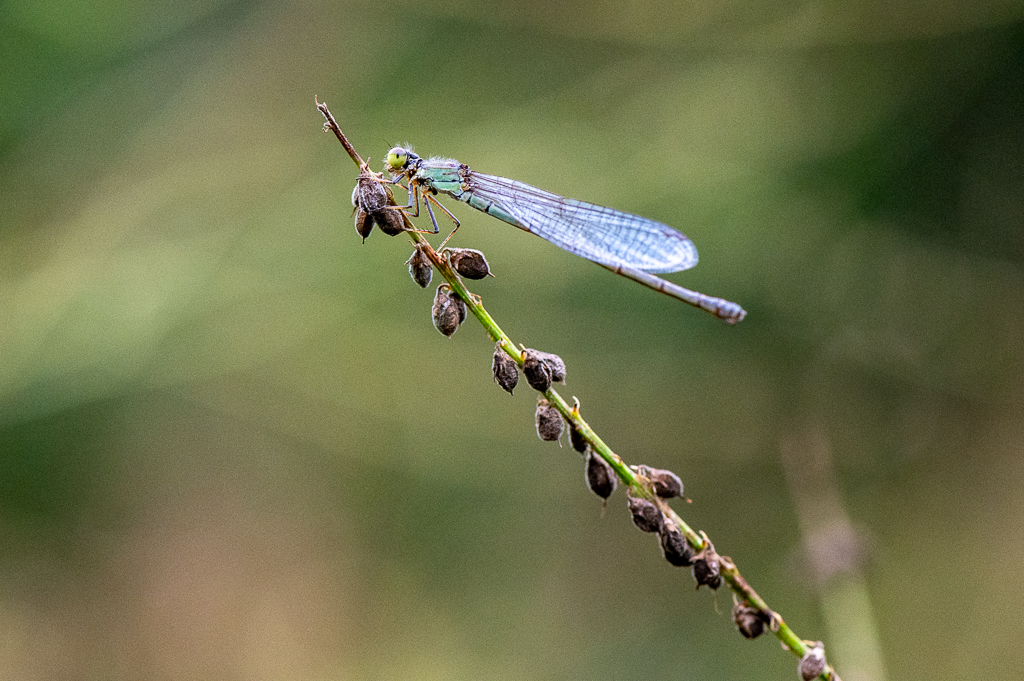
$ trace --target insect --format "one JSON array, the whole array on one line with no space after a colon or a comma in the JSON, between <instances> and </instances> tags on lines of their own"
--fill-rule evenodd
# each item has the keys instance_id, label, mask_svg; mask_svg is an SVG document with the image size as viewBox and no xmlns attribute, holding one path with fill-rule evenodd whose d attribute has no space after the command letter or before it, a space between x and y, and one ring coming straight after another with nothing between
<instances>
[{"instance_id":1,"label":"insect","mask_svg":"<svg viewBox=\"0 0 1024 681\"><path fill-rule=\"evenodd\" d=\"M473 171L467 165L451 159L436 158L424 159L404 147L393 147L386 156L386 170L390 172L394 184L408 183L409 204L398 208L417 218L421 196L433 225L433 234L440 231L431 205L437 206L453 220L456 226L441 246L459 229L460 221L434 197L439 193L446 194L504 222L536 235L571 253L587 259L636 282L707 311L731 324L741 321L747 312L735 303L687 289L652 274L691 269L698 261L697 249L685 235L663 223L613 209L557 195L519 181Z\"/></svg>"}]
</instances>

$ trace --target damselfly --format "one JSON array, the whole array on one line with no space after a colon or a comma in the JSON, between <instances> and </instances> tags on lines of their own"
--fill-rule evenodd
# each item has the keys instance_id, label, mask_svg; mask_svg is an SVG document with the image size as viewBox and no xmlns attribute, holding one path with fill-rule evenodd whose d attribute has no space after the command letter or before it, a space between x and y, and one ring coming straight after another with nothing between
<instances>
[{"instance_id":1,"label":"damselfly","mask_svg":"<svg viewBox=\"0 0 1024 681\"><path fill-rule=\"evenodd\" d=\"M735 303L684 288L651 274L687 270L698 263L697 249L685 235L660 222L578 200L565 198L518 181L476 172L458 161L439 158L424 159L404 147L394 147L387 155L386 166L395 184L406 181L409 196L407 206L399 207L418 217L421 193L436 234L439 229L431 204L441 208L457 225L441 245L447 242L459 227L459 220L434 197L439 191L514 226L541 237L569 252L587 259L643 285L705 310L732 324L742 320L747 312Z\"/></svg>"}]
</instances>

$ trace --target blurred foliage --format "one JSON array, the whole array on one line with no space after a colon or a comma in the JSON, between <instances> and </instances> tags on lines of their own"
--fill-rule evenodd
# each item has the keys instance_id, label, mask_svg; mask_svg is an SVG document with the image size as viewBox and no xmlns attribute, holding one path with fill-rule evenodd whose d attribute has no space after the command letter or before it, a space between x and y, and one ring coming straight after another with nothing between
<instances>
[{"instance_id":1,"label":"blurred foliage","mask_svg":"<svg viewBox=\"0 0 1024 681\"><path fill-rule=\"evenodd\" d=\"M447 342L429 324L430 298L405 275L408 243L375 233L362 246L351 228L349 197L355 171L334 138L321 135L313 94L328 102L346 133L376 168L394 143L671 223L694 239L703 262L674 281L743 303L750 316L734 329L457 204L459 245L483 249L497 277L472 287L515 341L561 354L588 421L625 460L677 470L695 501L683 509L802 636L826 636L815 595L796 559L800 538L778 455L780 441L812 424L831 443L844 504L873 547L868 581L890 677L1015 679L1024 653L1007 643L1024 619L1021 485L1024 481L1024 3L1014 1L458 3L48 2L9 0L0 6L0 542L0 677L24 679L533 678L791 678L795 661L769 641L743 642L728 621L729 595L693 594L690 576L665 564L650 538L633 531L617 494L605 512L584 487L578 455L535 439L531 391L503 394L488 375L492 345L472 320Z\"/></svg>"}]
</instances>

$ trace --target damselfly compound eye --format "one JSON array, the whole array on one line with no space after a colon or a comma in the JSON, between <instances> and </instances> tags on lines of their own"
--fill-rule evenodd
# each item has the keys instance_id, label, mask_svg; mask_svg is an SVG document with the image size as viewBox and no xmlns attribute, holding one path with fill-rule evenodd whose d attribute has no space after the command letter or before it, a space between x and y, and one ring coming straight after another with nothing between
<instances>
[{"instance_id":1,"label":"damselfly compound eye","mask_svg":"<svg viewBox=\"0 0 1024 681\"><path fill-rule=\"evenodd\" d=\"M682 532L672 522L666 521L660 531L660 541L663 554L666 560L671 564L678 567L686 567L692 565L694 553Z\"/></svg>"},{"instance_id":2,"label":"damselfly compound eye","mask_svg":"<svg viewBox=\"0 0 1024 681\"><path fill-rule=\"evenodd\" d=\"M600 456L591 450L588 450L586 457L585 470L587 485L590 490L603 499L607 500L617 487L618 480L611 466Z\"/></svg>"},{"instance_id":3,"label":"damselfly compound eye","mask_svg":"<svg viewBox=\"0 0 1024 681\"><path fill-rule=\"evenodd\" d=\"M454 334L465 315L465 305L450 289L447 284L442 284L437 289L432 308L432 317L435 328L441 333L449 338Z\"/></svg>"},{"instance_id":4,"label":"damselfly compound eye","mask_svg":"<svg viewBox=\"0 0 1024 681\"><path fill-rule=\"evenodd\" d=\"M659 532L664 523L664 518L660 510L652 501L642 497L634 497L631 493L627 493L627 503L633 519L634 524L641 530L645 532Z\"/></svg>"},{"instance_id":5,"label":"damselfly compound eye","mask_svg":"<svg viewBox=\"0 0 1024 681\"><path fill-rule=\"evenodd\" d=\"M483 279L490 274L489 266L482 252L473 249L457 248L446 249L452 267L462 276L468 279L475 280Z\"/></svg>"},{"instance_id":6,"label":"damselfly compound eye","mask_svg":"<svg viewBox=\"0 0 1024 681\"><path fill-rule=\"evenodd\" d=\"M512 394L519 377L517 364L502 348L500 343L496 343L494 354L492 360L492 368L494 379L501 388Z\"/></svg>"},{"instance_id":7,"label":"damselfly compound eye","mask_svg":"<svg viewBox=\"0 0 1024 681\"><path fill-rule=\"evenodd\" d=\"M431 283L433 267L431 262L422 249L417 248L407 262L411 278L421 287L425 288Z\"/></svg>"},{"instance_id":8,"label":"damselfly compound eye","mask_svg":"<svg viewBox=\"0 0 1024 681\"><path fill-rule=\"evenodd\" d=\"M409 155L407 150L401 147L394 147L387 153L386 161L389 170L396 171L402 169L408 161Z\"/></svg>"},{"instance_id":9,"label":"damselfly compound eye","mask_svg":"<svg viewBox=\"0 0 1024 681\"><path fill-rule=\"evenodd\" d=\"M535 416L536 430L539 438L543 441L555 441L559 440L564 430L564 425L561 415L555 407L542 397L539 397Z\"/></svg>"}]
</instances>

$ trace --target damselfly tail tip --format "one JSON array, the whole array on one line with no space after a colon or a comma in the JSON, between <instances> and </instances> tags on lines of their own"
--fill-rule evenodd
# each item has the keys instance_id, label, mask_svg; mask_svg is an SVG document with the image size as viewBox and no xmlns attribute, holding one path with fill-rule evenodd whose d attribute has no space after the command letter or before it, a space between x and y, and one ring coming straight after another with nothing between
<instances>
[{"instance_id":1,"label":"damselfly tail tip","mask_svg":"<svg viewBox=\"0 0 1024 681\"><path fill-rule=\"evenodd\" d=\"M734 325L739 322L743 321L747 313L744 309L734 303L729 303L729 307L718 312L717 315L729 324Z\"/></svg>"}]
</instances>

